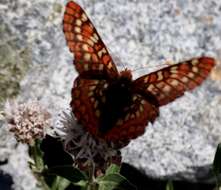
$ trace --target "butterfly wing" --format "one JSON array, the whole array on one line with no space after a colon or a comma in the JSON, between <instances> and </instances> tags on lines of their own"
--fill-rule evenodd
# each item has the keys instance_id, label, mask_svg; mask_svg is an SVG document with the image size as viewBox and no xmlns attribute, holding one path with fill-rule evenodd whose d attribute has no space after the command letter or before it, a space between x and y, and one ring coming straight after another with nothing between
<instances>
[{"instance_id":1,"label":"butterfly wing","mask_svg":"<svg viewBox=\"0 0 221 190\"><path fill-rule=\"evenodd\" d=\"M63 21L63 29L68 46L70 51L74 53L74 63L75 67L79 74L88 77L94 76L96 77L106 75L113 78L118 75L117 69L113 61L99 35L91 22L82 8L77 4L71 1L66 4L66 6Z\"/></svg>"},{"instance_id":2,"label":"butterfly wing","mask_svg":"<svg viewBox=\"0 0 221 190\"><path fill-rule=\"evenodd\" d=\"M133 94L132 98L132 102L126 107L121 115L117 120L113 127L104 133L100 131L102 117L102 113L106 110L103 110L103 106L106 102L105 94L106 90L109 86L108 82L105 80L100 80L82 79L79 77L74 81L74 86L72 90L72 97L71 106L76 117L79 123L81 123L87 131L97 138L101 138L119 145L121 143L125 144L131 140L143 134L148 122L153 122L159 113L159 108L145 100L141 95L137 94ZM107 119L111 119L111 115L110 117Z\"/></svg>"},{"instance_id":3,"label":"butterfly wing","mask_svg":"<svg viewBox=\"0 0 221 190\"><path fill-rule=\"evenodd\" d=\"M205 57L196 58L167 67L160 70L141 77L135 80L133 84L135 91L140 92L144 97L151 98L152 102L158 106L164 105L183 95L186 90L191 90L200 85L207 76L215 64L215 60L213 58Z\"/></svg>"},{"instance_id":4,"label":"butterfly wing","mask_svg":"<svg viewBox=\"0 0 221 190\"><path fill-rule=\"evenodd\" d=\"M143 134L148 123L149 122L154 122L154 121L159 114L159 107L157 107L145 100L141 95L137 94L133 94L133 98L132 102L129 107L125 108L125 113L123 117L119 118L113 128L106 133L104 137L106 140L119 144L119 142L128 142L132 139L134 139Z\"/></svg>"},{"instance_id":5,"label":"butterfly wing","mask_svg":"<svg viewBox=\"0 0 221 190\"><path fill-rule=\"evenodd\" d=\"M98 136L99 123L100 119L101 112L99 103L100 104L101 103L103 94L107 84L106 80L97 80L85 79L81 79L81 77L78 77L74 82L74 86L72 90L72 100L70 104L72 108L73 112L79 123L81 123L86 129L88 131L93 135Z\"/></svg>"},{"instance_id":6,"label":"butterfly wing","mask_svg":"<svg viewBox=\"0 0 221 190\"><path fill-rule=\"evenodd\" d=\"M103 80L97 80L79 79L79 76L75 81L74 87L72 90L72 100L71 104L74 113L79 123L81 123L87 131L89 131L94 137L104 139L108 142L113 142L117 146L125 146L130 140L135 138L143 134L148 123L149 122L153 122L159 113L159 108L146 101L142 96L138 94L134 94L132 102L124 111L123 116L118 118L114 126L109 130L104 133L100 132L100 128L102 112L101 105L106 102L104 96L105 91L108 87L107 81Z\"/></svg>"}]
</instances>

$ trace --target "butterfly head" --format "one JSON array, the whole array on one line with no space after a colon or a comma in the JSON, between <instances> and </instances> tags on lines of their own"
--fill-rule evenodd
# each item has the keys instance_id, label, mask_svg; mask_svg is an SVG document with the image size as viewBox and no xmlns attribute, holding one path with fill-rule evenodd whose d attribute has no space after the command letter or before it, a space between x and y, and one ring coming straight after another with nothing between
<instances>
[{"instance_id":1,"label":"butterfly head","mask_svg":"<svg viewBox=\"0 0 221 190\"><path fill-rule=\"evenodd\" d=\"M124 100L125 96L131 96L132 91L131 93L132 77L132 75L131 70L125 69L125 70L120 72L120 76L118 82L116 82L116 86L120 87L119 88L118 94L119 93L121 93L123 96L122 97Z\"/></svg>"},{"instance_id":2,"label":"butterfly head","mask_svg":"<svg viewBox=\"0 0 221 190\"><path fill-rule=\"evenodd\" d=\"M127 79L131 81L132 81L132 74L131 70L125 69L125 70L120 72L120 77L123 78Z\"/></svg>"}]
</instances>

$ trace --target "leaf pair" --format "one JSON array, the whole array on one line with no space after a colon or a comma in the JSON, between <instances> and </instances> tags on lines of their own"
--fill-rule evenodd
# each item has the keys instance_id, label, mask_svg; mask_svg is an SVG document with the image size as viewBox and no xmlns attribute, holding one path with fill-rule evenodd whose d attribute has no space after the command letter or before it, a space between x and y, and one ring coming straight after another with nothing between
<instances>
[{"instance_id":1,"label":"leaf pair","mask_svg":"<svg viewBox=\"0 0 221 190\"><path fill-rule=\"evenodd\" d=\"M76 168L72 166L59 166L51 168L46 171L48 175L55 175L64 178L74 185L76 186L80 186L82 190L85 190L91 187L88 186L93 186L97 190L136 190L136 187L129 182L126 178L121 175L120 174L120 168L116 165L112 164L106 171L105 175L101 177L96 178L93 183L90 183L89 179L90 178Z\"/></svg>"}]
</instances>

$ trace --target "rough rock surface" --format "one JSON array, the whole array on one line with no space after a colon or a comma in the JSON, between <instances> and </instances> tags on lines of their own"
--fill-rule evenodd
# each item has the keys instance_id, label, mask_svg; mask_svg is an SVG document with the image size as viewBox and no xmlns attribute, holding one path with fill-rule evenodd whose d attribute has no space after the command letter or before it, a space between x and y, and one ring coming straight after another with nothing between
<instances>
[{"instance_id":1,"label":"rough rock surface","mask_svg":"<svg viewBox=\"0 0 221 190\"><path fill-rule=\"evenodd\" d=\"M119 69L125 66L134 71L134 78L151 71L158 69L160 64L167 62L175 62L203 55L209 55L215 57L219 62L221 58L221 1L210 0L212 1L201 0L197 1L171 0L166 1L154 0L147 1L127 0L96 0L79 0L78 3L84 8L96 27L111 53ZM154 124L148 126L145 134L132 142L123 151L123 160L143 170L149 176L158 177L185 178L189 180L208 179L208 172L212 163L216 147L221 140L221 81L217 71L215 77L209 78L203 85L192 92L187 92L185 96L162 108L160 116ZM1 0L0 5L0 26L7 25L7 34L12 38L1 37L0 45L5 44L10 45L11 38L16 41L18 49L28 49L31 53L30 69L20 83L20 93L17 100L24 101L35 98L43 102L56 114L69 104L71 87L74 79L77 75L72 65L72 56L66 47L61 24L65 0L45 0L31 1L19 0L15 1ZM14 176L15 189L34 189L33 179L26 163L27 158L25 146L16 144L11 136L1 126L0 131L0 158L8 159L8 164L0 167L0 169ZM31 185L27 185L31 181Z\"/></svg>"}]
</instances>

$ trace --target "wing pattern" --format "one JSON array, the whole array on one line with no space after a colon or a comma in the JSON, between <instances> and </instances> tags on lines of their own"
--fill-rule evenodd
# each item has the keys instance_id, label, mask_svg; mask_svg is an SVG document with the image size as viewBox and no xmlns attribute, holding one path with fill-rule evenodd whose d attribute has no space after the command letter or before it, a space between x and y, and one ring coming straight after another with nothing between
<instances>
[{"instance_id":1,"label":"wing pattern","mask_svg":"<svg viewBox=\"0 0 221 190\"><path fill-rule=\"evenodd\" d=\"M118 75L118 72L114 63L105 46L93 25L81 7L77 4L71 1L67 3L64 15L63 22L63 29L68 46L70 51L74 53L74 64L79 74L86 73L84 76L90 75L101 75L105 74L110 77L114 77Z\"/></svg>"},{"instance_id":2,"label":"wing pattern","mask_svg":"<svg viewBox=\"0 0 221 190\"><path fill-rule=\"evenodd\" d=\"M199 86L208 75L211 70L215 64L214 58L204 57L196 58L183 62L164 68L160 70L143 76L134 81L134 86L137 91L141 91L147 94L151 94L157 99L159 107L160 106L164 105L183 95L185 91L194 89L195 87Z\"/></svg>"},{"instance_id":3,"label":"wing pattern","mask_svg":"<svg viewBox=\"0 0 221 190\"><path fill-rule=\"evenodd\" d=\"M148 121L153 122L159 113L159 109L150 103L145 100L141 95L137 94L133 95L132 103L126 108L122 117L118 119L115 125L112 129L108 131L104 134L99 132L99 128L100 118L102 113L101 105L105 103L105 91L108 87L107 81L103 80L95 80L81 79L77 78L75 81L74 87L72 90L72 99L71 106L75 115L77 119L91 134L95 136L109 141L116 142L120 141L123 142L127 142L143 134Z\"/></svg>"},{"instance_id":4,"label":"wing pattern","mask_svg":"<svg viewBox=\"0 0 221 190\"><path fill-rule=\"evenodd\" d=\"M69 49L74 55L74 65L79 74L74 83L72 91L72 100L70 104L75 115L79 123L96 138L102 139L119 144L119 142L127 142L143 134L148 122L153 122L159 114L159 107L166 104L183 95L185 91L193 89L202 83L216 63L213 58L205 57L196 58L170 66L143 76L133 81L132 76L130 71L126 69L125 71L118 73L117 69L108 51L93 25L81 7L73 1L67 2L63 20L63 30Z\"/></svg>"}]
</instances>

